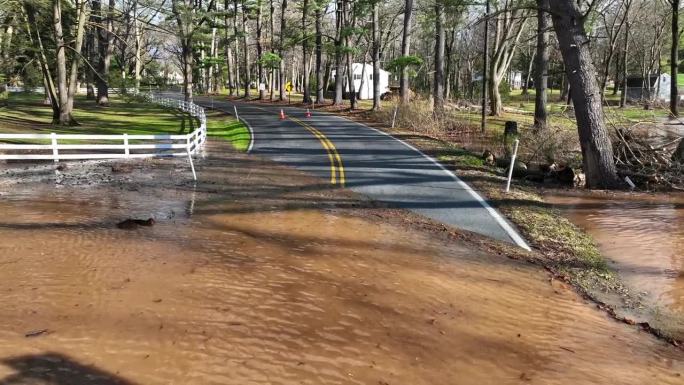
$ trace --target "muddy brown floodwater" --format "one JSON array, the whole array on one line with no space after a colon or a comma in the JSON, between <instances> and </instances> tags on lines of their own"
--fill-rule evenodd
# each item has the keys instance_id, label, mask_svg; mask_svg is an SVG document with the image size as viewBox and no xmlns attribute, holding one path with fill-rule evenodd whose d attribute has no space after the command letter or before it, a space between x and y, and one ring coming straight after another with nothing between
<instances>
[{"instance_id":1,"label":"muddy brown floodwater","mask_svg":"<svg viewBox=\"0 0 684 385\"><path fill-rule=\"evenodd\" d=\"M601 252L611 263L632 289L644 293L651 300L684 316L684 194L629 194L585 196L584 197L567 195L546 196L545 200L555 205L574 223L587 231L597 242Z\"/></svg>"},{"instance_id":2,"label":"muddy brown floodwater","mask_svg":"<svg viewBox=\"0 0 684 385\"><path fill-rule=\"evenodd\" d=\"M334 208L331 202L348 202L349 197L323 196L300 184L311 180L231 153L221 152L199 166L201 182L195 189L186 184L158 189L153 182L131 188L114 185L30 188L15 186L0 189L0 384L453 384L684 384L684 352L645 333L614 321L536 267L474 250L469 246L401 225L380 222L374 215L356 215L354 210ZM155 216L156 226L125 231L114 226L121 218ZM258 191L270 191L271 198L259 197Z\"/></svg>"}]
</instances>

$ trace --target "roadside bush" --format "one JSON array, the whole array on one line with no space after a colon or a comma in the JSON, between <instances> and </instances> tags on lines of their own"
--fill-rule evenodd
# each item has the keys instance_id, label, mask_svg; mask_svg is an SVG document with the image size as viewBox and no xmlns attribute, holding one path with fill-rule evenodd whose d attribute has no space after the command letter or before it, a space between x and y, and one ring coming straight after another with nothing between
<instances>
[{"instance_id":1,"label":"roadside bush","mask_svg":"<svg viewBox=\"0 0 684 385\"><path fill-rule=\"evenodd\" d=\"M550 164L555 163L564 164L575 168L581 166L581 157L578 158L580 148L577 133L572 130L565 129L561 127L549 127L545 130L537 131L530 129L521 131L521 157L528 163L535 163Z\"/></svg>"}]
</instances>

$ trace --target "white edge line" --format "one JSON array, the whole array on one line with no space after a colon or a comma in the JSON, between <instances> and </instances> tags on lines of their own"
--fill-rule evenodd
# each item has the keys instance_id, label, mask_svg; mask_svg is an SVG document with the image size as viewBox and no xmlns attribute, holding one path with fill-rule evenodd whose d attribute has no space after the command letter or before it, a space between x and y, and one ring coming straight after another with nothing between
<instances>
[{"instance_id":1,"label":"white edge line","mask_svg":"<svg viewBox=\"0 0 684 385\"><path fill-rule=\"evenodd\" d=\"M252 151L255 140L255 136L254 131L250 124L242 118L237 119L241 122L247 127L250 134L250 142L246 151L247 155L248 154Z\"/></svg>"},{"instance_id":2,"label":"white edge line","mask_svg":"<svg viewBox=\"0 0 684 385\"><path fill-rule=\"evenodd\" d=\"M511 226L506 219L484 199L470 186L459 178L451 171L446 168L436 160L421 151L414 146L390 134L375 128L341 117L344 119L372 130L389 137L401 143L405 146L415 151L428 160L437 166L449 175L489 212L489 213L504 230L515 243L518 246L530 252L531 248L518 232L514 229ZM326 115L339 116L325 112Z\"/></svg>"}]
</instances>

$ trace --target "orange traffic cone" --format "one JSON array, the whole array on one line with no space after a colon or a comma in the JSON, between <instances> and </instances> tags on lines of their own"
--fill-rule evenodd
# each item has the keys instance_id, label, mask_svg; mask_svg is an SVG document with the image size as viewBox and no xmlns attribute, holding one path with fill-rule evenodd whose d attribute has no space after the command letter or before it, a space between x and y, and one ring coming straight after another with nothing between
<instances>
[{"instance_id":1,"label":"orange traffic cone","mask_svg":"<svg viewBox=\"0 0 684 385\"><path fill-rule=\"evenodd\" d=\"M310 111L307 107L306 116L308 118L310 118L312 116Z\"/></svg>"},{"instance_id":2,"label":"orange traffic cone","mask_svg":"<svg viewBox=\"0 0 684 385\"><path fill-rule=\"evenodd\" d=\"M282 120L286 119L286 117L282 108L280 111L280 119Z\"/></svg>"}]
</instances>

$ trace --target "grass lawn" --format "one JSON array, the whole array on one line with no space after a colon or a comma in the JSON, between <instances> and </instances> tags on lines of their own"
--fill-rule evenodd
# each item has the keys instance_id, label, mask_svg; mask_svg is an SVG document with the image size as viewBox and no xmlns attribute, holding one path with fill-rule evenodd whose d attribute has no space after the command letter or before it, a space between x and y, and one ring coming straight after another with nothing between
<instances>
[{"instance_id":1,"label":"grass lawn","mask_svg":"<svg viewBox=\"0 0 684 385\"><path fill-rule=\"evenodd\" d=\"M251 136L250 132L246 126L231 116L221 112L215 111L207 111L207 133L209 137L215 137L227 140L231 143L234 148L240 151L246 151L248 148L251 140Z\"/></svg>"},{"instance_id":2,"label":"grass lawn","mask_svg":"<svg viewBox=\"0 0 684 385\"><path fill-rule=\"evenodd\" d=\"M71 127L64 127L51 124L52 118L52 111L50 107L42 104L43 96L36 94L22 93L10 95L7 105L0 107L0 131L7 133L78 133L101 134L184 134L192 132L197 126L197 121L187 114L131 98L129 99L115 97L111 98L109 107L100 107L92 100L86 100L85 96L80 95L76 97L75 103L74 116L80 125Z\"/></svg>"},{"instance_id":3,"label":"grass lawn","mask_svg":"<svg viewBox=\"0 0 684 385\"><path fill-rule=\"evenodd\" d=\"M10 95L7 105L0 106L0 133L40 133L119 134L127 133L132 135L141 134L188 134L198 127L198 121L190 115L177 110L166 108L134 98L116 97L110 98L110 107L100 107L92 100L88 100L82 95L77 96L75 102L74 116L80 125L71 127L64 127L52 124L52 109L42 104L43 96L38 94L23 93ZM240 151L246 150L250 141L250 134L245 126L228 115L209 111L208 116L208 135L228 140Z\"/></svg>"}]
</instances>

